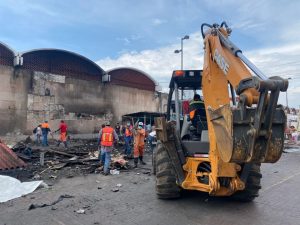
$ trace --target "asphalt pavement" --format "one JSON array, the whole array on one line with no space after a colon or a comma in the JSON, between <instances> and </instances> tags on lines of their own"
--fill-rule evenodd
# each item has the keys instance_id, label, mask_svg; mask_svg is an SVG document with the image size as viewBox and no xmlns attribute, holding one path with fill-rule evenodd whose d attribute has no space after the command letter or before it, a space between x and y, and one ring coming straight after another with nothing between
<instances>
[{"instance_id":1,"label":"asphalt pavement","mask_svg":"<svg viewBox=\"0 0 300 225\"><path fill-rule=\"evenodd\" d=\"M48 190L40 189L27 196L0 204L0 224L13 225L56 225L86 225L90 224L113 225L127 224L146 225L184 225L200 225L239 225L243 224L250 225L300 225L300 149L294 149L284 154L277 164L263 164L262 169L263 178L260 196L250 203L236 202L229 198L209 197L206 193L194 192L185 193L182 198L175 200L160 200L155 197L154 176L148 173L151 162L150 155L148 159L148 165L143 169L139 169L123 172L119 175L104 176L99 174L62 179ZM58 199L62 195L70 195L74 198L66 198L54 205L28 210L31 204L48 204ZM80 214L77 212L85 212Z\"/></svg>"}]
</instances>

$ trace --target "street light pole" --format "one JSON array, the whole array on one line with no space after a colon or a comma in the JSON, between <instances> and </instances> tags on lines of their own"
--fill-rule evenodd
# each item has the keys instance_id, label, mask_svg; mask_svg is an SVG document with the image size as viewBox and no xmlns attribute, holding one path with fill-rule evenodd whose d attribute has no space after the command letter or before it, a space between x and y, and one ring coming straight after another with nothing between
<instances>
[{"instance_id":1,"label":"street light pole","mask_svg":"<svg viewBox=\"0 0 300 225\"><path fill-rule=\"evenodd\" d=\"M185 36L181 38L181 49L178 50L178 49L173 52L176 53L181 53L181 70L183 70L183 40L186 40L190 38L188 37L190 36L186 35Z\"/></svg>"},{"instance_id":2,"label":"street light pole","mask_svg":"<svg viewBox=\"0 0 300 225\"><path fill-rule=\"evenodd\" d=\"M181 53L181 70L183 70L183 40L186 40L190 38L188 37L190 36L186 35L185 36L181 38L181 49L179 50L175 50L174 53ZM182 89L181 95L181 99L183 99L183 94L184 94Z\"/></svg>"},{"instance_id":3,"label":"street light pole","mask_svg":"<svg viewBox=\"0 0 300 225\"><path fill-rule=\"evenodd\" d=\"M183 38L181 38L181 70L183 70Z\"/></svg>"}]
</instances>

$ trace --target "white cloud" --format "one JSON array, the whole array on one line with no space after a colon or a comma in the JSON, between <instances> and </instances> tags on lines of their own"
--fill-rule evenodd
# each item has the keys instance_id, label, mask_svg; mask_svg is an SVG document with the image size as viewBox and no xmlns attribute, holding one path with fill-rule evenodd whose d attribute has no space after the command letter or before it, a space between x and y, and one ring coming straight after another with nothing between
<instances>
[{"instance_id":1,"label":"white cloud","mask_svg":"<svg viewBox=\"0 0 300 225\"><path fill-rule=\"evenodd\" d=\"M122 43L127 46L129 45L134 41L136 41L142 39L142 36L141 35L134 34L132 35L128 36L130 37L119 37L115 39L118 41L124 42Z\"/></svg>"},{"instance_id":2,"label":"white cloud","mask_svg":"<svg viewBox=\"0 0 300 225\"><path fill-rule=\"evenodd\" d=\"M144 71L151 75L155 79L159 82L167 82L160 85L165 87L170 78L172 71L176 69L180 69L181 58L180 54L175 54L173 50L180 48L180 39L177 44L175 44L160 48L151 50L146 50L139 52L129 52L121 54L117 59L113 59L108 57L97 61L100 66L106 70L112 69L118 67L134 67ZM202 50L202 38L200 33L195 33L191 35L190 39L184 41L184 68L199 69L202 67L202 60L201 56Z\"/></svg>"},{"instance_id":3,"label":"white cloud","mask_svg":"<svg viewBox=\"0 0 300 225\"><path fill-rule=\"evenodd\" d=\"M165 91L166 90L169 82L172 71L180 68L180 54L174 54L174 50L180 48L180 40L179 43L156 49L146 50L139 52L129 52L121 54L118 58L114 59L107 57L96 62L106 70L112 69L118 67L132 67L137 68L146 72L159 82ZM249 58L256 66L268 76L281 76L285 78L291 77L288 95L290 105L295 107L298 106L298 101L297 96L300 92L299 85L300 87L300 60L300 44L294 44L284 45L280 47L256 49L248 52L244 52L245 56ZM184 68L195 69L202 69L203 59L203 49L202 51L203 41L200 32L197 32L190 35L190 39L184 41ZM280 96L280 103L285 105L285 93Z\"/></svg>"},{"instance_id":4,"label":"white cloud","mask_svg":"<svg viewBox=\"0 0 300 225\"><path fill-rule=\"evenodd\" d=\"M153 18L152 24L156 26L159 25L160 25L167 22L166 20L162 20L162 19L155 18L154 20Z\"/></svg>"}]
</instances>

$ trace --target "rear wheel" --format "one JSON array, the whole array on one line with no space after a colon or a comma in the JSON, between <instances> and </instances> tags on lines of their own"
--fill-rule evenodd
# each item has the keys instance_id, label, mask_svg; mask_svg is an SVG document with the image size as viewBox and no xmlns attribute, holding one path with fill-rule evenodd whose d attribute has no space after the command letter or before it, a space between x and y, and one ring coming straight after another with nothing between
<instances>
[{"instance_id":1,"label":"rear wheel","mask_svg":"<svg viewBox=\"0 0 300 225\"><path fill-rule=\"evenodd\" d=\"M176 198L180 197L180 192L181 190L179 186L177 185L175 172L173 166L172 166L170 158L166 150L161 143L158 143L155 155L155 161L156 170L155 168L156 176L156 191L158 198L165 199L169 199Z\"/></svg>"},{"instance_id":2,"label":"rear wheel","mask_svg":"<svg viewBox=\"0 0 300 225\"><path fill-rule=\"evenodd\" d=\"M250 169L248 177L245 185L245 189L241 191L236 192L233 196L233 198L239 201L248 202L249 202L255 199L254 198L259 196L259 189L261 189L261 181L262 175L260 171L260 163L256 163L258 164L253 164L252 168Z\"/></svg>"}]
</instances>

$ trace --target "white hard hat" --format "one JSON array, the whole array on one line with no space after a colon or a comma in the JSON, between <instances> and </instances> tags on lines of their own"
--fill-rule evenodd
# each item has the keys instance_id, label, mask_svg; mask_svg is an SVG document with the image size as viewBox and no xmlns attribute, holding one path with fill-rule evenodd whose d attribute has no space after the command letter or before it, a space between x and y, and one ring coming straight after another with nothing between
<instances>
[{"instance_id":1,"label":"white hard hat","mask_svg":"<svg viewBox=\"0 0 300 225\"><path fill-rule=\"evenodd\" d=\"M138 124L139 126L143 126L143 122L139 122Z\"/></svg>"}]
</instances>

